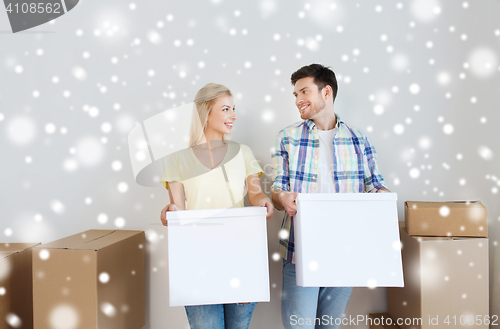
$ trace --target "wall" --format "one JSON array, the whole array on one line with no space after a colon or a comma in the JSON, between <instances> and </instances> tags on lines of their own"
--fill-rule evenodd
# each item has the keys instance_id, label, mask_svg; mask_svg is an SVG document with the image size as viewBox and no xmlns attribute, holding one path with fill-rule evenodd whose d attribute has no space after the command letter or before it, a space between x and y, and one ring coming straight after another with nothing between
<instances>
[{"instance_id":1,"label":"wall","mask_svg":"<svg viewBox=\"0 0 500 329\"><path fill-rule=\"evenodd\" d=\"M489 209L491 314L500 314L499 263L497 253L500 171L498 132L500 79L499 72L500 2L491 0L467 2L446 0L392 1L335 1L320 0L290 2L267 0L254 2L217 0L170 2L80 1L72 11L53 22L12 35L5 11L0 10L0 138L2 170L0 177L0 240L4 242L46 242L92 228L146 229L149 238L148 275L148 328L188 328L183 308L169 308L165 228L158 225L160 209L169 202L167 192L160 187L144 187L134 183L126 136L136 123L183 103L191 102L197 90L210 81L227 85L234 92L238 116L234 129L233 140L249 145L262 166L269 168L271 149L278 131L299 119L289 79L291 73L302 66L315 62L331 66L340 81L335 110L345 122L361 129L377 148L380 168L390 189L398 194L399 216L403 221L403 200L481 200ZM257 305L251 328L280 328L281 262L271 261L272 302ZM356 288L347 309L347 316L387 310L385 290ZM268 223L270 257L277 249L282 213L278 211ZM262 179L264 188L269 191L271 176L268 169Z\"/></svg>"}]
</instances>

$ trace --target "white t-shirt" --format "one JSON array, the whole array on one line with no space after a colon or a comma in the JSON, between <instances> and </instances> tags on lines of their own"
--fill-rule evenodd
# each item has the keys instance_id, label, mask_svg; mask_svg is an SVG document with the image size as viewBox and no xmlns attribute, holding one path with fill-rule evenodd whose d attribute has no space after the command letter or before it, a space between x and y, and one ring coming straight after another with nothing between
<instances>
[{"instance_id":1,"label":"white t-shirt","mask_svg":"<svg viewBox=\"0 0 500 329\"><path fill-rule=\"evenodd\" d=\"M317 186L316 193L336 193L335 188L333 180L333 172L334 168L333 163L333 140L337 132L337 128L327 131L317 130L319 137L320 146L319 150L318 173Z\"/></svg>"}]
</instances>

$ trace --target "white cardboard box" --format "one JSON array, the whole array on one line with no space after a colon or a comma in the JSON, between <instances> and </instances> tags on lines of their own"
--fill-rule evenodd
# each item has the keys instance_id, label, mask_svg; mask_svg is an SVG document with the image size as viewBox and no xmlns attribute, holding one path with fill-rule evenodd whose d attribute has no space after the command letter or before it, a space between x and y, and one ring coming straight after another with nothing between
<instances>
[{"instance_id":1,"label":"white cardboard box","mask_svg":"<svg viewBox=\"0 0 500 329\"><path fill-rule=\"evenodd\" d=\"M302 193L297 196L297 214L294 219L295 253L297 285L309 287L403 287L403 277L397 210L397 193Z\"/></svg>"},{"instance_id":2,"label":"white cardboard box","mask_svg":"<svg viewBox=\"0 0 500 329\"><path fill-rule=\"evenodd\" d=\"M270 298L266 216L266 209L262 207L243 207L240 208L176 211L167 213L168 227L168 243L170 306L179 306L244 302L268 302Z\"/></svg>"}]
</instances>

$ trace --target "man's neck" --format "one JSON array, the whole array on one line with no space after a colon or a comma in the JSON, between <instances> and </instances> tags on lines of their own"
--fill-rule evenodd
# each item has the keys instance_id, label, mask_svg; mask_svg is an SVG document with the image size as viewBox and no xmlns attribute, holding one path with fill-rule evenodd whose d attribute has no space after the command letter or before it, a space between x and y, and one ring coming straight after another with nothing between
<instances>
[{"instance_id":1,"label":"man's neck","mask_svg":"<svg viewBox=\"0 0 500 329\"><path fill-rule=\"evenodd\" d=\"M311 119L315 124L318 129L324 131L331 130L335 128L337 124L337 119L333 109L328 109L324 108L320 113L317 114L322 114L321 116L313 119L314 118Z\"/></svg>"}]
</instances>

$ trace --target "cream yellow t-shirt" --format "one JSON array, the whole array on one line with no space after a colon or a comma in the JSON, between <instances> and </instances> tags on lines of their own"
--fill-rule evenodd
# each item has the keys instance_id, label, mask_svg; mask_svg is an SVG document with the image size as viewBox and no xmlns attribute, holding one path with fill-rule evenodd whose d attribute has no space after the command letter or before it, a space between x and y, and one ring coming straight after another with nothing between
<instances>
[{"instance_id":1,"label":"cream yellow t-shirt","mask_svg":"<svg viewBox=\"0 0 500 329\"><path fill-rule=\"evenodd\" d=\"M168 182L177 181L183 183L187 205L187 210L224 208L237 207L243 207L245 193L246 179L249 175L258 174L260 178L263 174L262 169L248 146L230 142L225 156L221 163L213 169L211 169L202 164L195 154L192 148L188 148L175 153L169 156L163 176L160 183L168 189ZM231 155L237 153L232 159L228 159Z\"/></svg>"}]
</instances>

